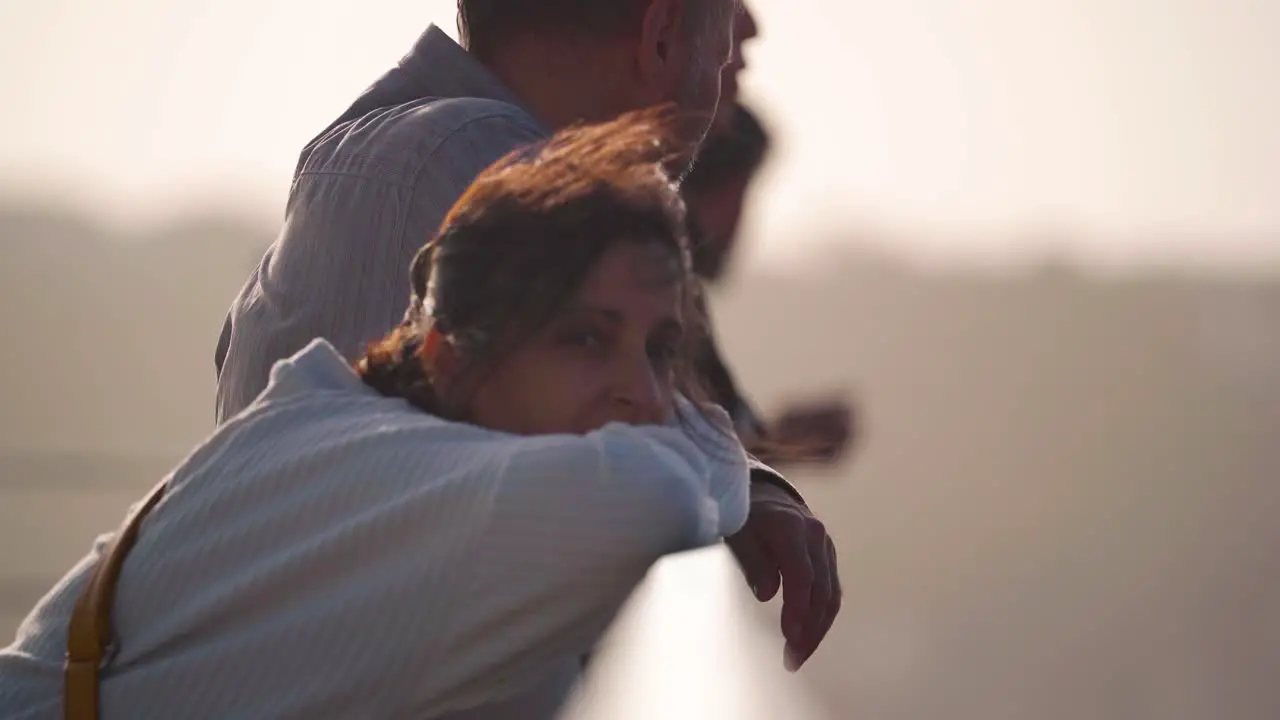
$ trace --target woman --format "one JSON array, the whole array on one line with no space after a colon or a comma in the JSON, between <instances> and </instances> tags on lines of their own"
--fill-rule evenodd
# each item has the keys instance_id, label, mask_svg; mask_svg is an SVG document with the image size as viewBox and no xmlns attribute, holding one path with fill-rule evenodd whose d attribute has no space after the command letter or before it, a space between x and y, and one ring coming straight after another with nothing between
<instances>
[{"instance_id":1,"label":"woman","mask_svg":"<svg viewBox=\"0 0 1280 720\"><path fill-rule=\"evenodd\" d=\"M93 575L107 551L103 541L40 601L0 660L0 718L47 718L59 715L66 683L87 693L70 697L67 715L140 718L447 717L549 717L563 698L586 654L652 563L667 553L708 544L739 529L747 514L747 461L721 410L691 404L684 353L699 333L681 201L662 167L666 121L657 113L566 131L543 146L490 168L465 193L411 267L413 294L405 322L352 366L320 339L274 368L270 385L255 402L196 449L144 505L145 518L117 535L128 554L114 589L107 571ZM97 613L114 627L101 671L84 645Z\"/></svg>"}]
</instances>

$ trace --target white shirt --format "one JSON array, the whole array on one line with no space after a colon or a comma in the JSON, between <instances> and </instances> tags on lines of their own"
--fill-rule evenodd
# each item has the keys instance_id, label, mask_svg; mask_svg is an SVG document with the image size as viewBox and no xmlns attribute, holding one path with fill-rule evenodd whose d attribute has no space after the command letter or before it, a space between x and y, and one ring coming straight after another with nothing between
<instances>
[{"instance_id":1,"label":"white shirt","mask_svg":"<svg viewBox=\"0 0 1280 720\"><path fill-rule=\"evenodd\" d=\"M366 388L331 344L319 339L275 368L265 393L193 452L170 476L167 495L144 523L121 576L114 613L118 645L103 674L102 711L109 718L548 717L570 687L581 655L590 649L651 565L665 554L713 543L743 526L748 510L747 463L738 441L695 413L686 413L686 427L643 427L613 424L587 435L515 436L436 418ZM0 652L0 718L60 718L63 662L69 613L106 539L38 602L10 647ZM722 412L710 418L727 428Z\"/></svg>"}]
</instances>

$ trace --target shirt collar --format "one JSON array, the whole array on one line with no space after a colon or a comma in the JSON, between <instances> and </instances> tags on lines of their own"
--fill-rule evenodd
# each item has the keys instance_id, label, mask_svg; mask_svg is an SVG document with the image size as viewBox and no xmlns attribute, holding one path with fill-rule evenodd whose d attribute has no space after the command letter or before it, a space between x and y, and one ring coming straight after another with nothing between
<instances>
[{"instance_id":1,"label":"shirt collar","mask_svg":"<svg viewBox=\"0 0 1280 720\"><path fill-rule=\"evenodd\" d=\"M263 396L278 399L307 394L316 390L341 390L366 389L362 381L348 361L326 340L317 337L303 349L292 356L276 363L271 370L268 386Z\"/></svg>"},{"instance_id":2,"label":"shirt collar","mask_svg":"<svg viewBox=\"0 0 1280 720\"><path fill-rule=\"evenodd\" d=\"M400 68L405 74L409 84L419 97L439 97L448 98L469 97L499 101L518 107L533 116L522 100L496 77L480 62L436 25L431 24L399 63Z\"/></svg>"}]
</instances>

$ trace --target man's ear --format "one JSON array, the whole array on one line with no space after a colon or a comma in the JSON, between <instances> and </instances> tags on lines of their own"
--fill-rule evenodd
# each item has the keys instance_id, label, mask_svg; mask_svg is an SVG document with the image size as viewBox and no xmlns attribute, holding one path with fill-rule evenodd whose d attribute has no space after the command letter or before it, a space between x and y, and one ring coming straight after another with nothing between
<instances>
[{"instance_id":1,"label":"man's ear","mask_svg":"<svg viewBox=\"0 0 1280 720\"><path fill-rule=\"evenodd\" d=\"M685 40L686 6L690 0L649 0L643 19L637 49L637 66L646 84L665 84L673 71L673 63L677 62L677 49L681 41Z\"/></svg>"}]
</instances>

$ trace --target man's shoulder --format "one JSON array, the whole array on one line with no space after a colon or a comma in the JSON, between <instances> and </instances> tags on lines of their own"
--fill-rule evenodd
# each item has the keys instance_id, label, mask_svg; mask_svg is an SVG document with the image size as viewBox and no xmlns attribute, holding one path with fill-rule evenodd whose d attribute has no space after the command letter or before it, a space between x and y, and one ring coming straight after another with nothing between
<instances>
[{"instance_id":1,"label":"man's shoulder","mask_svg":"<svg viewBox=\"0 0 1280 720\"><path fill-rule=\"evenodd\" d=\"M490 120L500 123L508 123L537 133L539 124L526 110L512 103L492 99L472 97L452 97L421 100L401 107L408 122L427 122L447 132L459 130L474 122Z\"/></svg>"},{"instance_id":2,"label":"man's shoulder","mask_svg":"<svg viewBox=\"0 0 1280 720\"><path fill-rule=\"evenodd\" d=\"M393 144L398 142L408 145L423 144L433 150L464 133L488 135L500 141L508 136L519 137L542 135L539 124L528 112L513 104L496 100L470 97L429 98L372 113L354 124L350 131L356 135L368 134L376 135Z\"/></svg>"},{"instance_id":3,"label":"man's shoulder","mask_svg":"<svg viewBox=\"0 0 1280 720\"><path fill-rule=\"evenodd\" d=\"M378 109L334 128L314 142L301 172L327 172L364 175L375 174L386 180L409 184L427 161L446 155L459 157L449 164L467 165L469 155L490 160L545 135L539 124L528 112L513 104L496 100L470 97L426 98L396 106Z\"/></svg>"}]
</instances>

